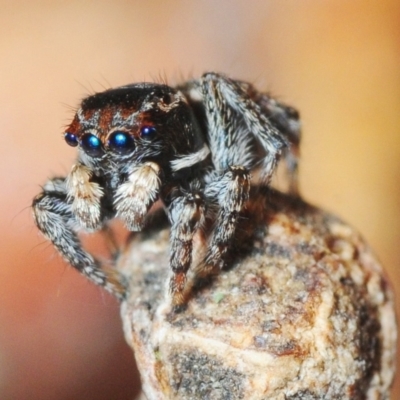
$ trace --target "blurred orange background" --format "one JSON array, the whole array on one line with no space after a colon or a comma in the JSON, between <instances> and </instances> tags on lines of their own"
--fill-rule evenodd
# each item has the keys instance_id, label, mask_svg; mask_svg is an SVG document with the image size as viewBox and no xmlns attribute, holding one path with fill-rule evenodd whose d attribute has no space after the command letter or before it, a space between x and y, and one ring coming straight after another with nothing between
<instances>
[{"instance_id":1,"label":"blurred orange background","mask_svg":"<svg viewBox=\"0 0 400 400\"><path fill-rule=\"evenodd\" d=\"M375 250L385 267L395 290L400 288L400 134L400 2L396 0L365 1L315 0L256 0L186 1L182 0L144 1L0 1L0 121L1 133L0 180L2 188L0 219L2 264L0 270L0 399L26 399L131 399L140 390L132 353L124 341L117 303L64 264L33 226L30 209L31 200L48 176L67 173L76 153L62 139L63 128L72 116L72 109L86 94L109 87L166 76L171 83L209 71L218 71L252 82L298 108L302 114L303 136L300 182L303 195L310 202L336 213L359 229ZM400 383L397 379L392 399L400 399Z\"/></svg>"}]
</instances>

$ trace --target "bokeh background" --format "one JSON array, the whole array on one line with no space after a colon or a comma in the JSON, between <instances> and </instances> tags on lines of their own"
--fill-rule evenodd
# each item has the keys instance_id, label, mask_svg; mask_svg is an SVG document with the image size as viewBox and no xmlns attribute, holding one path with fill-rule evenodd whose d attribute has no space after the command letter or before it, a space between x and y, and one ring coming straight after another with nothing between
<instances>
[{"instance_id":1,"label":"bokeh background","mask_svg":"<svg viewBox=\"0 0 400 400\"><path fill-rule=\"evenodd\" d=\"M400 2L396 0L363 1L331 0L228 0L66 1L0 1L0 181L1 185L0 212L0 398L8 400L132 399L140 388L131 351L124 342L117 303L65 265L34 228L29 206L41 183L54 174L65 174L73 163L74 151L62 141L63 128L72 116L71 109L88 93L131 82L167 77L170 83L208 71L221 71L235 77L253 82L260 88L269 90L301 111L304 133L300 179L302 193L308 201L338 214L361 231L381 259L396 291L400 289L400 134ZM397 379L392 399L400 399L400 383Z\"/></svg>"}]
</instances>

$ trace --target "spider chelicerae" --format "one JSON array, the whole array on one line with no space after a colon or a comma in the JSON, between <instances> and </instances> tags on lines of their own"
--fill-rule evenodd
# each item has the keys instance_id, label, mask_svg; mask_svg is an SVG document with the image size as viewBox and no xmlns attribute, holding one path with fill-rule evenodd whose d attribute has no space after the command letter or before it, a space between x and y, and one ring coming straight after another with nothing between
<instances>
[{"instance_id":1,"label":"spider chelicerae","mask_svg":"<svg viewBox=\"0 0 400 400\"><path fill-rule=\"evenodd\" d=\"M142 231L149 209L159 199L164 205L171 225L170 242L170 267L172 271L169 286L173 305L178 306L186 302L187 273L193 262L193 236L203 228L207 217L214 219L213 227L208 234L208 245L203 259L196 267L196 272L203 276L219 271L225 264L243 210L248 199L252 172L258 169L262 183L269 184L281 155L285 158L290 179L290 190L297 194L297 172L300 131L299 115L295 109L258 90L250 83L231 79L224 75L210 72L175 87L156 83L136 83L94 94L84 99L64 135L67 144L78 148L78 157L68 176L51 178L32 202L35 222L39 229L53 244L65 260L94 283L103 287L121 300L127 297L128 283L125 277L115 269L106 268L84 249L78 236L80 230L95 231L105 228L111 219L120 218L129 231Z\"/></svg>"}]
</instances>

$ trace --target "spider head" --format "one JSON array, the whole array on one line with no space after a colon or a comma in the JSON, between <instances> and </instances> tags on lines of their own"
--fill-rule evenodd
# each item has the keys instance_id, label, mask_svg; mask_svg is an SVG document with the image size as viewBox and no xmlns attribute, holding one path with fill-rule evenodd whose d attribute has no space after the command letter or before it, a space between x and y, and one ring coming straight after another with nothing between
<instances>
[{"instance_id":1,"label":"spider head","mask_svg":"<svg viewBox=\"0 0 400 400\"><path fill-rule=\"evenodd\" d=\"M113 163L140 162L147 160L160 161L161 157L167 161L176 154L186 150L181 147L190 147L193 140L192 116L191 111L183 95L178 91L166 85L150 83L140 83L109 90L90 96L83 100L72 122L68 127L64 135L65 141L71 146L78 147L83 157L89 161L100 163L112 161Z\"/></svg>"}]
</instances>

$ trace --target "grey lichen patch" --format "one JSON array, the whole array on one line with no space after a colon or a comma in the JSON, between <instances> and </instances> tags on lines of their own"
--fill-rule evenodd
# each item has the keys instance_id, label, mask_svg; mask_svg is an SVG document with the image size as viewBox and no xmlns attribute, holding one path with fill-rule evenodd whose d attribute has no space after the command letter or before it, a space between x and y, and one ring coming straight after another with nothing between
<instances>
[{"instance_id":1,"label":"grey lichen patch","mask_svg":"<svg viewBox=\"0 0 400 400\"><path fill-rule=\"evenodd\" d=\"M169 362L172 367L171 385L174 398L179 398L191 400L223 400L244 399L244 392L245 376L234 368L226 367L224 361L212 356L208 354L202 353L194 349L182 352L178 347L176 351L172 351Z\"/></svg>"},{"instance_id":2,"label":"grey lichen patch","mask_svg":"<svg viewBox=\"0 0 400 400\"><path fill-rule=\"evenodd\" d=\"M171 308L166 287L168 279L168 230L161 229L159 225L148 234L135 236L125 254L120 266L131 276L131 298L122 306L127 339L134 349L145 392L149 400L166 399L262 399L291 400L326 399L371 400L388 399L394 374L396 328L392 292L379 264L368 246L356 231L337 218L296 199L274 192L260 190L253 193L238 232L228 268L208 282L194 282L186 309L178 313ZM199 255L206 244L200 236L195 244Z\"/></svg>"},{"instance_id":3,"label":"grey lichen patch","mask_svg":"<svg viewBox=\"0 0 400 400\"><path fill-rule=\"evenodd\" d=\"M292 395L286 396L285 396L284 400L322 400L326 397L318 395L308 390L302 390Z\"/></svg>"}]
</instances>

